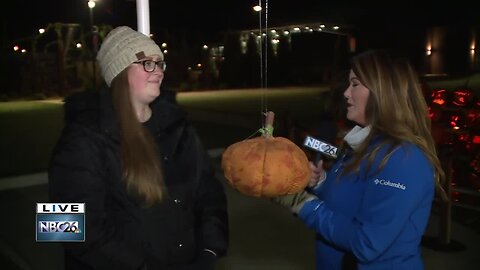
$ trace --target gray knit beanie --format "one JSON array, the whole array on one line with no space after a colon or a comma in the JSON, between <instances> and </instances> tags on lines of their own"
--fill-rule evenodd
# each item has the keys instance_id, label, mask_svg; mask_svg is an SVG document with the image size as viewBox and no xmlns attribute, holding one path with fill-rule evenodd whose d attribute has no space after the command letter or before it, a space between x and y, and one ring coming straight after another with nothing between
<instances>
[{"instance_id":1,"label":"gray knit beanie","mask_svg":"<svg viewBox=\"0 0 480 270\"><path fill-rule=\"evenodd\" d=\"M104 40L97 55L97 59L99 63L101 71L106 83L110 87L112 80L122 71L131 64L136 61L143 59L148 56L155 55L159 55L161 60L163 60L163 55L158 45L149 37L126 26L120 26L110 31Z\"/></svg>"}]
</instances>

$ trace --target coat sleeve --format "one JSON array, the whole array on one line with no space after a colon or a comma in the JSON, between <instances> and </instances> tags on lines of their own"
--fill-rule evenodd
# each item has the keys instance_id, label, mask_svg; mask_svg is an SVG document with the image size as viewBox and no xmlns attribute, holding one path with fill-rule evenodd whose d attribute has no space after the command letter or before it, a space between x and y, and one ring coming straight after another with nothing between
<instances>
[{"instance_id":1,"label":"coat sleeve","mask_svg":"<svg viewBox=\"0 0 480 270\"><path fill-rule=\"evenodd\" d=\"M103 165L101 148L98 141L84 128L70 124L63 132L53 153L49 168L49 178L50 200L54 202L76 202L85 203L85 243L68 243L64 245L66 254L77 263L96 269L139 269L144 262L140 240L133 241L124 239L124 225L118 225L111 220L105 210L107 184L105 178L105 169ZM129 222L120 222L124 224Z\"/></svg>"},{"instance_id":2,"label":"coat sleeve","mask_svg":"<svg viewBox=\"0 0 480 270\"><path fill-rule=\"evenodd\" d=\"M222 184L215 175L215 171L212 163L199 138L192 128L193 138L195 146L198 165L199 182L196 185L196 202L195 209L198 220L196 229L199 240L201 252L203 253L205 249L212 251L218 256L222 256L226 254L228 243L228 223L227 204L225 192Z\"/></svg>"},{"instance_id":3,"label":"coat sleeve","mask_svg":"<svg viewBox=\"0 0 480 270\"><path fill-rule=\"evenodd\" d=\"M320 199L309 202L301 209L299 216L305 223L319 234L327 241L342 249L353 253L358 260L365 263L374 260L384 252L395 240L411 217L413 212L422 205L431 203L433 197L434 187L433 169L420 150L409 148L409 152L401 146L392 155L387 163L379 173L366 178L367 184L360 212L352 219L331 210Z\"/></svg>"}]
</instances>

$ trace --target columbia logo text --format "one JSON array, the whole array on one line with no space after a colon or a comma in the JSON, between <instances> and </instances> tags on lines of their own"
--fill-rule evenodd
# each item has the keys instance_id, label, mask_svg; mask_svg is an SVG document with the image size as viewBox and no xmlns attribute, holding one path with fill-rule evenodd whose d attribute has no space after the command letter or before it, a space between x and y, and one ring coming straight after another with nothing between
<instances>
[{"instance_id":1,"label":"columbia logo text","mask_svg":"<svg viewBox=\"0 0 480 270\"><path fill-rule=\"evenodd\" d=\"M406 186L400 183L392 182L388 180L382 179L378 179L378 178L374 180L374 182L377 186L378 185L388 186L403 190L406 190Z\"/></svg>"}]
</instances>

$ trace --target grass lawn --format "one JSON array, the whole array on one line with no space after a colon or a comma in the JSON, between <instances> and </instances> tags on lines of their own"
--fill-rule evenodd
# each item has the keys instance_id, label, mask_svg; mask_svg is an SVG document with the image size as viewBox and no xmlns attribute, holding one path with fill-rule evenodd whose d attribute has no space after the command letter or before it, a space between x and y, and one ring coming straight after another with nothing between
<instances>
[{"instance_id":1,"label":"grass lawn","mask_svg":"<svg viewBox=\"0 0 480 270\"><path fill-rule=\"evenodd\" d=\"M480 98L480 73L477 73L470 76L461 77L453 78L447 78L427 79L427 83L431 89L445 89L451 91L458 89L463 89L467 88L473 91L478 98Z\"/></svg>"},{"instance_id":2,"label":"grass lawn","mask_svg":"<svg viewBox=\"0 0 480 270\"><path fill-rule=\"evenodd\" d=\"M274 136L287 136L288 126L293 124L307 126L312 122L319 121L324 113L324 109L326 105L328 92L326 87L291 87L289 88L228 90L181 93L177 94L177 101L187 112L191 120L196 127L207 148L224 147L250 136L262 126L263 117L262 112L266 109L275 112L274 131Z\"/></svg>"},{"instance_id":3,"label":"grass lawn","mask_svg":"<svg viewBox=\"0 0 480 270\"><path fill-rule=\"evenodd\" d=\"M22 174L45 170L47 166L52 149L60 133L63 123L63 111L62 104L58 102L38 101L20 101L16 102L0 102L0 147L1 151L0 162L0 176Z\"/></svg>"},{"instance_id":4,"label":"grass lawn","mask_svg":"<svg viewBox=\"0 0 480 270\"><path fill-rule=\"evenodd\" d=\"M295 117L301 117L318 116L321 114L325 99L323 93L329 90L327 87L290 87L286 88L264 89L251 89L193 92L182 93L178 94L177 99L178 103L182 106L189 109L199 109L209 111L247 115L259 116L265 107L273 111L277 114L289 114Z\"/></svg>"}]
</instances>

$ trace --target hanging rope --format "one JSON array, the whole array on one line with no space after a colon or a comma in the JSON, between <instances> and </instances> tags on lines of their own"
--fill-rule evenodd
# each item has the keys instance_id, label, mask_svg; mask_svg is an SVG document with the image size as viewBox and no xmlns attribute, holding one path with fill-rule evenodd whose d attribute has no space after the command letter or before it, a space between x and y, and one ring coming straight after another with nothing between
<instances>
[{"instance_id":1,"label":"hanging rope","mask_svg":"<svg viewBox=\"0 0 480 270\"><path fill-rule=\"evenodd\" d=\"M264 52L265 66L264 73L265 71L264 80L264 94L268 87L268 33L268 0L265 0L265 33ZM268 110L268 98L265 98L265 102L264 113L266 114ZM262 34L262 38L263 40L263 36Z\"/></svg>"},{"instance_id":2,"label":"hanging rope","mask_svg":"<svg viewBox=\"0 0 480 270\"><path fill-rule=\"evenodd\" d=\"M260 49L259 58L260 56L260 88L264 89L263 88L263 57L262 53L263 47L263 40L262 35L263 31L262 24L262 10L263 12L262 2L263 1L259 0L259 4L258 4L261 9L260 10L258 13L259 15L259 34L260 36L258 45ZM263 106L263 98L262 101L262 110L264 109Z\"/></svg>"},{"instance_id":3,"label":"hanging rope","mask_svg":"<svg viewBox=\"0 0 480 270\"><path fill-rule=\"evenodd\" d=\"M268 75L268 0L265 0L265 6L262 5L262 0L260 0L258 5L262 8L259 12L259 43L258 45L260 50L259 54L260 60L260 87L262 92L261 101L261 111L262 116L261 125L265 130L265 117L268 110L268 100L266 96L267 83ZM262 14L264 10L265 28L262 27ZM263 41L265 36L265 42Z\"/></svg>"}]
</instances>

